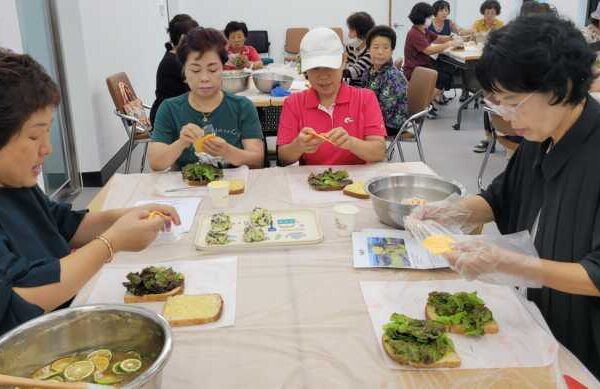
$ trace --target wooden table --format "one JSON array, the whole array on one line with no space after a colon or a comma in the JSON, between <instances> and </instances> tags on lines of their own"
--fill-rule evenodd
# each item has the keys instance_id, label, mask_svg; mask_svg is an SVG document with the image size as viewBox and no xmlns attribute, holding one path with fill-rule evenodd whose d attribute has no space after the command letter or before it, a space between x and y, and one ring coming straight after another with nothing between
<instances>
[{"instance_id":1,"label":"wooden table","mask_svg":"<svg viewBox=\"0 0 600 389\"><path fill-rule=\"evenodd\" d=\"M359 281L429 280L457 278L452 271L356 270L350 264L352 248L350 238L339 238L335 232L331 204L311 204L317 210L325 236L324 242L319 245L271 250L247 251L238 253L237 311L235 326L200 332L174 331L174 349L163 375L163 388L173 389L186 388L382 388L551 388L562 382L560 369L590 387L595 387L598 383L567 350L561 347L558 364L546 368L422 371L389 370L385 367L360 289ZM231 211L244 211L259 206L275 209L308 206L293 204L287 178L307 176L315 167L288 167L250 171L246 194L232 200ZM138 200L156 198L155 186L160 174L133 174L128 176L116 175L92 202L93 208L129 206ZM186 238L175 243L154 245L139 253L118 253L115 263L155 263L187 258L201 260L215 256L202 255L193 248L194 229ZM374 175L396 172L432 173L431 169L421 163L371 165L352 169L368 169ZM360 209L357 228L383 228L374 213L369 201L356 202ZM196 217L214 212L208 200L202 202ZM77 301L85 301L93 281L77 296Z\"/></svg>"}]
</instances>

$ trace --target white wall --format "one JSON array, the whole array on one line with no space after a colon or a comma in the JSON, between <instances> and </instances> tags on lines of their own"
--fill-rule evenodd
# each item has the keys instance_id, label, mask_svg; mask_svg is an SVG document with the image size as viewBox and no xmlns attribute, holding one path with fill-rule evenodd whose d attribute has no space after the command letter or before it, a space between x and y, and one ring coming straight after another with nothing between
<instances>
[{"instance_id":1,"label":"white wall","mask_svg":"<svg viewBox=\"0 0 600 389\"><path fill-rule=\"evenodd\" d=\"M127 73L138 95L150 106L154 100L154 94L156 69L164 53L164 42L168 40L166 33L167 20L165 0L79 0L56 1L71 110L81 172L99 171L116 153L125 143L127 138L121 123L113 114L114 106L107 89L105 81L106 77L112 74L123 71Z\"/></svg>"},{"instance_id":2,"label":"white wall","mask_svg":"<svg viewBox=\"0 0 600 389\"><path fill-rule=\"evenodd\" d=\"M268 30L271 46L271 56L277 61L283 61L283 50L285 42L285 30L290 27L342 27L347 34L345 19L352 13L358 11L366 11L375 19L376 24L388 24L388 0L309 0L297 1L275 0L230 0L225 2L221 1L201 0L169 0L169 8L171 17L178 13L187 13L196 19L202 27L211 27L223 30L228 22L232 20L244 21L251 30Z\"/></svg>"},{"instance_id":3,"label":"white wall","mask_svg":"<svg viewBox=\"0 0 600 389\"><path fill-rule=\"evenodd\" d=\"M22 44L16 7L15 0L0 0L0 47L8 48L16 52L22 52Z\"/></svg>"},{"instance_id":4,"label":"white wall","mask_svg":"<svg viewBox=\"0 0 600 389\"><path fill-rule=\"evenodd\" d=\"M582 26L586 23L587 17L590 15L586 15L587 9L587 0L549 0L547 2L555 6L561 15L565 16L569 18L574 21L577 25Z\"/></svg>"}]
</instances>

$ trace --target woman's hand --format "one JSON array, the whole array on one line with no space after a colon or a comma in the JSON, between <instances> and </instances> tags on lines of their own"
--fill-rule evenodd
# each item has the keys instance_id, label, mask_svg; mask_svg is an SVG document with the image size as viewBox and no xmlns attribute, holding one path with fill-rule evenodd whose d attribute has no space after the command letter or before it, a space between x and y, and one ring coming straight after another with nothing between
<instances>
[{"instance_id":1,"label":"woman's hand","mask_svg":"<svg viewBox=\"0 0 600 389\"><path fill-rule=\"evenodd\" d=\"M337 127L322 135L326 136L330 140L336 145L341 148L346 150L350 150L353 144L353 141L355 138L348 134L348 132L342 127Z\"/></svg>"},{"instance_id":2,"label":"woman's hand","mask_svg":"<svg viewBox=\"0 0 600 389\"><path fill-rule=\"evenodd\" d=\"M118 219L103 235L112 245L115 252L122 251L141 251L154 241L158 234L168 221L170 219L161 216L149 218L150 214L148 210L140 208L134 208Z\"/></svg>"},{"instance_id":3,"label":"woman's hand","mask_svg":"<svg viewBox=\"0 0 600 389\"><path fill-rule=\"evenodd\" d=\"M197 125L192 123L188 123L182 127L179 140L183 143L185 147L189 147L198 139L204 136L204 130Z\"/></svg>"},{"instance_id":4,"label":"woman's hand","mask_svg":"<svg viewBox=\"0 0 600 389\"><path fill-rule=\"evenodd\" d=\"M204 142L202 151L212 156L217 156L225 158L225 156L229 150L232 146L227 143L223 138L217 137L212 138L208 139Z\"/></svg>"},{"instance_id":5,"label":"woman's hand","mask_svg":"<svg viewBox=\"0 0 600 389\"><path fill-rule=\"evenodd\" d=\"M315 136L316 132L315 130L311 128L306 127L302 128L295 141L297 147L304 153L310 154L316 152L317 150L324 141L321 139Z\"/></svg>"},{"instance_id":6,"label":"woman's hand","mask_svg":"<svg viewBox=\"0 0 600 389\"><path fill-rule=\"evenodd\" d=\"M443 200L433 202L419 206L413 209L408 218L409 219L425 221L430 220L435 222L444 227L461 227L466 224L472 212L472 211L461 204L461 197L454 195Z\"/></svg>"}]
</instances>

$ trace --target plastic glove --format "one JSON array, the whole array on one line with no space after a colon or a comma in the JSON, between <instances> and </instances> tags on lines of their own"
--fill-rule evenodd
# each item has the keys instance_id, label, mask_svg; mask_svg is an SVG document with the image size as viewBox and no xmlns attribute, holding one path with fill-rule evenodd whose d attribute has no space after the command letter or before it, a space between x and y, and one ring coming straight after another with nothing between
<instances>
[{"instance_id":1,"label":"plastic glove","mask_svg":"<svg viewBox=\"0 0 600 389\"><path fill-rule=\"evenodd\" d=\"M452 245L452 252L444 255L452 269L468 280L477 280L497 284L516 286L541 287L541 279L534 274L540 274L534 270L543 264L537 254L533 255L528 254L531 250L532 245L520 240L524 235L515 234L511 236L495 238L479 237L470 237L463 239ZM527 272L528 276L526 279L521 270L522 268L534 269ZM500 242L507 247L513 246L514 250L499 246L493 239ZM519 246L514 246L516 241Z\"/></svg>"},{"instance_id":2,"label":"plastic glove","mask_svg":"<svg viewBox=\"0 0 600 389\"><path fill-rule=\"evenodd\" d=\"M460 204L461 197L457 195L452 195L443 200L416 207L409 216L404 219L405 228L411 232L416 239L423 239L430 235L437 234L452 234L471 233L477 225L467 222L473 212Z\"/></svg>"}]
</instances>

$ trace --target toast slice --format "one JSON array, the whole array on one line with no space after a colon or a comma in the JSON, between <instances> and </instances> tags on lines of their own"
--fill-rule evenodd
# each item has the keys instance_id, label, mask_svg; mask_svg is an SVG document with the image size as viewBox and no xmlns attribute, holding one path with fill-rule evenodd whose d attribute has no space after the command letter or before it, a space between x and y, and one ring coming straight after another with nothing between
<instances>
[{"instance_id":1,"label":"toast slice","mask_svg":"<svg viewBox=\"0 0 600 389\"><path fill-rule=\"evenodd\" d=\"M343 186L335 187L320 188L311 185L312 188L317 191L321 191L325 192L332 191L338 191L343 190Z\"/></svg>"},{"instance_id":2,"label":"toast slice","mask_svg":"<svg viewBox=\"0 0 600 389\"><path fill-rule=\"evenodd\" d=\"M149 294L137 296L130 293L126 293L124 297L124 302L129 304L130 303L160 302L165 301L170 297L184 293L184 284L175 288L170 291L164 293L154 294Z\"/></svg>"},{"instance_id":3,"label":"toast slice","mask_svg":"<svg viewBox=\"0 0 600 389\"><path fill-rule=\"evenodd\" d=\"M394 352L394 350L390 344L386 341L387 339L385 334L382 339L383 348L390 358L396 362L402 365L410 366L416 368L456 368L461 366L461 360L458 354L454 351L449 352L437 361L431 364L417 363L409 361L398 354Z\"/></svg>"},{"instance_id":4,"label":"toast slice","mask_svg":"<svg viewBox=\"0 0 600 389\"><path fill-rule=\"evenodd\" d=\"M245 184L243 180L234 179L229 181L230 185L229 192L230 195L236 195L244 193L245 189Z\"/></svg>"},{"instance_id":5,"label":"toast slice","mask_svg":"<svg viewBox=\"0 0 600 389\"><path fill-rule=\"evenodd\" d=\"M354 198L361 199L369 199L370 195L366 192L364 186L364 182L358 181L346 186L343 190L343 194Z\"/></svg>"},{"instance_id":6,"label":"toast slice","mask_svg":"<svg viewBox=\"0 0 600 389\"><path fill-rule=\"evenodd\" d=\"M209 181L205 180L194 180L184 179L186 185L191 186L204 186L208 185Z\"/></svg>"},{"instance_id":7,"label":"toast slice","mask_svg":"<svg viewBox=\"0 0 600 389\"><path fill-rule=\"evenodd\" d=\"M483 329L485 334L494 334L499 332L499 327L496 321L493 320L485 324ZM428 303L425 308L425 315L428 320L436 320L440 316L435 312L435 307ZM459 334L465 334L464 326L460 325L451 325L446 327L448 332Z\"/></svg>"},{"instance_id":8,"label":"toast slice","mask_svg":"<svg viewBox=\"0 0 600 389\"><path fill-rule=\"evenodd\" d=\"M163 315L170 325L175 327L197 325L209 323L217 321L221 316L223 309L223 300L220 294L202 294L200 295L181 295L170 297L165 304L163 311Z\"/></svg>"}]
</instances>

